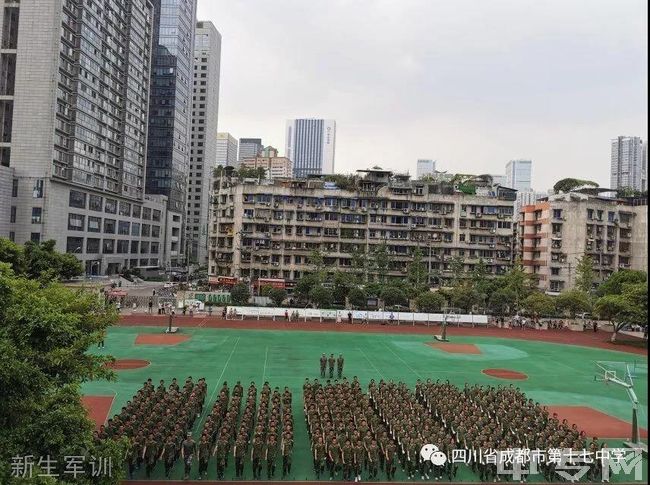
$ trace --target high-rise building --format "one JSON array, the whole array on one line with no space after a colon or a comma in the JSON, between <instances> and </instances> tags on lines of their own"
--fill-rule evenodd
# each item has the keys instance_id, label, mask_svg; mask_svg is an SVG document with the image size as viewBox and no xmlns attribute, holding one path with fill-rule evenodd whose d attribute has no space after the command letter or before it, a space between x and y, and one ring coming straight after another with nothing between
<instances>
[{"instance_id":1,"label":"high-rise building","mask_svg":"<svg viewBox=\"0 0 650 485\"><path fill-rule=\"evenodd\" d=\"M190 136L195 28L196 24L196 0L152 0L154 11L153 43L147 160L146 193L168 196L169 209L182 213L185 217L190 154ZM179 253L172 261L173 266L179 265L184 257L184 245L181 240ZM204 139L205 134L195 133L196 139ZM207 88L207 80L201 80L201 86Z\"/></svg>"},{"instance_id":2,"label":"high-rise building","mask_svg":"<svg viewBox=\"0 0 650 485\"><path fill-rule=\"evenodd\" d=\"M436 161L428 159L417 159L417 166L416 175L418 180L426 176L429 176L434 174L436 170Z\"/></svg>"},{"instance_id":3,"label":"high-rise building","mask_svg":"<svg viewBox=\"0 0 650 485\"><path fill-rule=\"evenodd\" d=\"M611 158L610 181L610 188L615 189L629 188L638 191L647 191L647 144L639 137L620 136L611 141Z\"/></svg>"},{"instance_id":4,"label":"high-rise building","mask_svg":"<svg viewBox=\"0 0 650 485\"><path fill-rule=\"evenodd\" d=\"M507 182L507 178L505 175L495 174L491 174L493 181L494 184L497 184L502 186L506 186Z\"/></svg>"},{"instance_id":5,"label":"high-rise building","mask_svg":"<svg viewBox=\"0 0 650 485\"><path fill-rule=\"evenodd\" d=\"M261 151L264 147L261 138L240 138L239 143L239 153L238 160L240 161L244 159L257 157Z\"/></svg>"},{"instance_id":6,"label":"high-rise building","mask_svg":"<svg viewBox=\"0 0 650 485\"><path fill-rule=\"evenodd\" d=\"M336 133L336 124L335 120L315 119L294 119L287 121L285 156L293 162L294 176L301 178L313 175L334 173Z\"/></svg>"},{"instance_id":7,"label":"high-rise building","mask_svg":"<svg viewBox=\"0 0 650 485\"><path fill-rule=\"evenodd\" d=\"M102 1L23 0L2 2L0 16L0 163L12 170L11 180L6 182L11 188L10 207L10 235L18 243L55 239L57 250L73 254L84 262L88 274L118 273L123 267L159 267L166 256L162 212L167 205L144 199L147 121L150 83L153 7L149 0Z\"/></svg>"},{"instance_id":8,"label":"high-rise building","mask_svg":"<svg viewBox=\"0 0 650 485\"><path fill-rule=\"evenodd\" d=\"M513 188L519 191L527 191L531 189L532 160L512 160L506 164L506 184L509 188Z\"/></svg>"},{"instance_id":9,"label":"high-rise building","mask_svg":"<svg viewBox=\"0 0 650 485\"><path fill-rule=\"evenodd\" d=\"M291 178L293 173L292 166L292 162L286 157L278 157L278 150L270 146L262 149L257 157L247 158L240 161L240 168L254 169L259 168L264 168L266 173L266 178L270 180L278 178Z\"/></svg>"},{"instance_id":10,"label":"high-rise building","mask_svg":"<svg viewBox=\"0 0 650 485\"><path fill-rule=\"evenodd\" d=\"M217 157L217 144L221 43L221 35L211 22L201 21L196 25L194 57L194 86L192 102L192 131L188 188L187 193L186 231L187 251L190 261L207 265L207 233L210 184Z\"/></svg>"},{"instance_id":11,"label":"high-rise building","mask_svg":"<svg viewBox=\"0 0 650 485\"><path fill-rule=\"evenodd\" d=\"M238 158L237 155L237 150L238 146L237 139L233 137L230 133L225 132L217 133L216 142L216 166L236 166Z\"/></svg>"}]
</instances>

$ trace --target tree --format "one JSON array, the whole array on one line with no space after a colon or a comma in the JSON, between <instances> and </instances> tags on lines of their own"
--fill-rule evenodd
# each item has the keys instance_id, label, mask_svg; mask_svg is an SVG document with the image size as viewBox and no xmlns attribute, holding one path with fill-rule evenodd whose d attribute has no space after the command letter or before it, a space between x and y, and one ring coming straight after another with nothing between
<instances>
[{"instance_id":1,"label":"tree","mask_svg":"<svg viewBox=\"0 0 650 485\"><path fill-rule=\"evenodd\" d=\"M309 300L318 308L326 308L331 306L333 298L331 290L321 285L319 285L312 288L309 293Z\"/></svg>"},{"instance_id":2,"label":"tree","mask_svg":"<svg viewBox=\"0 0 650 485\"><path fill-rule=\"evenodd\" d=\"M446 304L446 299L441 293L428 291L422 293L417 297L416 302L419 311L428 313L433 312L440 311Z\"/></svg>"},{"instance_id":3,"label":"tree","mask_svg":"<svg viewBox=\"0 0 650 485\"><path fill-rule=\"evenodd\" d=\"M383 289L381 293L381 297L386 307L391 307L399 305L404 307L407 303L407 299L405 293L401 289L394 286L388 286Z\"/></svg>"},{"instance_id":4,"label":"tree","mask_svg":"<svg viewBox=\"0 0 650 485\"><path fill-rule=\"evenodd\" d=\"M592 291L594 279L594 266L592 256L584 255L578 259L576 270L576 279L575 288L588 294Z\"/></svg>"},{"instance_id":5,"label":"tree","mask_svg":"<svg viewBox=\"0 0 650 485\"><path fill-rule=\"evenodd\" d=\"M481 300L478 294L471 284L464 284L453 288L450 292L450 299L452 307L460 308L462 311L467 312L472 311L473 307L481 302Z\"/></svg>"},{"instance_id":6,"label":"tree","mask_svg":"<svg viewBox=\"0 0 650 485\"><path fill-rule=\"evenodd\" d=\"M286 290L279 288L271 288L267 296L272 300L276 307L280 307L286 298L287 294Z\"/></svg>"},{"instance_id":7,"label":"tree","mask_svg":"<svg viewBox=\"0 0 650 485\"><path fill-rule=\"evenodd\" d=\"M423 256L420 248L416 247L413 253L413 260L408 265L407 269L408 277L407 276L408 281L417 293L428 287L428 273L427 268L423 261Z\"/></svg>"},{"instance_id":8,"label":"tree","mask_svg":"<svg viewBox=\"0 0 650 485\"><path fill-rule=\"evenodd\" d=\"M272 285L263 285L260 289L260 296L266 297L270 297L271 290L274 288Z\"/></svg>"},{"instance_id":9,"label":"tree","mask_svg":"<svg viewBox=\"0 0 650 485\"><path fill-rule=\"evenodd\" d=\"M323 282L325 278L326 272L324 261L324 253L320 250L313 250L310 254L308 260L313 269L315 274L319 278L320 282Z\"/></svg>"},{"instance_id":10,"label":"tree","mask_svg":"<svg viewBox=\"0 0 650 485\"><path fill-rule=\"evenodd\" d=\"M551 297L541 292L534 292L524 299L522 303L522 307L529 315L546 316L551 316L555 314L556 308L555 300Z\"/></svg>"},{"instance_id":11,"label":"tree","mask_svg":"<svg viewBox=\"0 0 650 485\"><path fill-rule=\"evenodd\" d=\"M308 301L311 290L316 286L321 284L320 278L314 274L307 274L300 278L296 284L294 291L294 295L299 299L303 301Z\"/></svg>"},{"instance_id":12,"label":"tree","mask_svg":"<svg viewBox=\"0 0 650 485\"><path fill-rule=\"evenodd\" d=\"M350 290L347 296L348 304L354 308L365 308L367 305L367 295L363 289L356 287Z\"/></svg>"},{"instance_id":13,"label":"tree","mask_svg":"<svg viewBox=\"0 0 650 485\"><path fill-rule=\"evenodd\" d=\"M591 181L572 178L567 178L559 180L554 186L553 189L555 193L567 193L584 186L599 187L599 184Z\"/></svg>"},{"instance_id":14,"label":"tree","mask_svg":"<svg viewBox=\"0 0 650 485\"><path fill-rule=\"evenodd\" d=\"M647 283L638 283L624 284L620 294L608 294L601 297L597 300L594 306L594 311L602 318L610 321L613 326L613 330L611 341L615 343L618 332L630 325L638 325L643 327L647 326L648 318L648 287Z\"/></svg>"},{"instance_id":15,"label":"tree","mask_svg":"<svg viewBox=\"0 0 650 485\"><path fill-rule=\"evenodd\" d=\"M0 262L10 263L15 275L41 280L44 284L54 280L67 280L83 274L83 267L81 263L74 255L58 253L55 249L56 242L52 239L41 243L27 242L23 248L3 238L0 243Z\"/></svg>"},{"instance_id":16,"label":"tree","mask_svg":"<svg viewBox=\"0 0 650 485\"><path fill-rule=\"evenodd\" d=\"M476 291L481 304L485 306L485 303L488 298L488 289L490 285L487 277L488 273L487 267L482 257L476 265L475 265L471 275L471 279L473 286Z\"/></svg>"},{"instance_id":17,"label":"tree","mask_svg":"<svg viewBox=\"0 0 650 485\"><path fill-rule=\"evenodd\" d=\"M591 302L588 294L580 290L575 289L563 292L556 298L556 306L559 311L566 313L568 313L571 318L575 318L576 314L590 311L591 306Z\"/></svg>"},{"instance_id":18,"label":"tree","mask_svg":"<svg viewBox=\"0 0 650 485\"><path fill-rule=\"evenodd\" d=\"M385 282L386 277L386 273L389 267L390 259L388 253L388 249L386 243L382 242L374 248L372 256L372 268L377 274L380 282Z\"/></svg>"},{"instance_id":19,"label":"tree","mask_svg":"<svg viewBox=\"0 0 650 485\"><path fill-rule=\"evenodd\" d=\"M521 304L526 297L531 294L535 286L535 281L531 275L526 273L520 260L517 260L511 269L501 278L502 287L511 290L514 297L512 301L511 310L517 311Z\"/></svg>"},{"instance_id":20,"label":"tree","mask_svg":"<svg viewBox=\"0 0 650 485\"><path fill-rule=\"evenodd\" d=\"M95 481L90 477L82 477L74 483L116 484L123 478L127 442L108 440L97 442L93 439L94 424L90 421L81 403L80 383L97 379L114 379L115 375L104 366L112 358L89 354L86 350L102 340L107 328L116 322L117 314L112 306L107 306L97 294L80 290L72 290L55 283L46 284L15 275L7 264L0 264L0 385L0 430L0 483L15 483L10 476L11 456L49 456L63 465L65 456L94 456L112 459L113 477ZM70 483L61 479L55 483Z\"/></svg>"},{"instance_id":21,"label":"tree","mask_svg":"<svg viewBox=\"0 0 650 485\"><path fill-rule=\"evenodd\" d=\"M351 289L355 284L355 278L352 274L345 272L339 271L335 271L333 278L333 298L336 303L345 303L346 298L348 294Z\"/></svg>"},{"instance_id":22,"label":"tree","mask_svg":"<svg viewBox=\"0 0 650 485\"><path fill-rule=\"evenodd\" d=\"M16 275L20 275L24 274L26 270L25 265L25 257L23 248L8 239L0 238L0 262L8 263Z\"/></svg>"},{"instance_id":23,"label":"tree","mask_svg":"<svg viewBox=\"0 0 650 485\"><path fill-rule=\"evenodd\" d=\"M355 275L358 282L362 283L367 281L367 274L369 263L368 259L368 255L364 248L359 247L355 247L351 252L351 263L352 271Z\"/></svg>"},{"instance_id":24,"label":"tree","mask_svg":"<svg viewBox=\"0 0 650 485\"><path fill-rule=\"evenodd\" d=\"M460 257L455 256L450 260L449 268L452 274L451 282L451 286L454 287L458 286L463 280L465 273L465 269L464 260Z\"/></svg>"},{"instance_id":25,"label":"tree","mask_svg":"<svg viewBox=\"0 0 650 485\"><path fill-rule=\"evenodd\" d=\"M621 270L614 273L604 282L598 287L597 294L598 296L602 296L612 294L621 294L623 291L624 285L629 284L643 283L647 282L647 273L643 271L631 270Z\"/></svg>"},{"instance_id":26,"label":"tree","mask_svg":"<svg viewBox=\"0 0 650 485\"><path fill-rule=\"evenodd\" d=\"M508 288L501 288L491 293L488 302L489 309L493 314L501 316L505 315L509 315L512 311L516 297L514 291Z\"/></svg>"},{"instance_id":27,"label":"tree","mask_svg":"<svg viewBox=\"0 0 650 485\"><path fill-rule=\"evenodd\" d=\"M246 305L249 301L251 294L248 286L244 283L238 283L232 287L231 292L231 300L234 305Z\"/></svg>"}]
</instances>

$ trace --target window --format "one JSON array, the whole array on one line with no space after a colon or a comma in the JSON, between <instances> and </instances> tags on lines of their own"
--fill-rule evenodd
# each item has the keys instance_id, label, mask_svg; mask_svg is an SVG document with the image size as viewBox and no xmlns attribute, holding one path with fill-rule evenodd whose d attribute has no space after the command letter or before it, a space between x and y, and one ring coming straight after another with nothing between
<instances>
[{"instance_id":1,"label":"window","mask_svg":"<svg viewBox=\"0 0 650 485\"><path fill-rule=\"evenodd\" d=\"M155 242L152 242L151 245L151 253L154 254L158 254L159 252L159 243Z\"/></svg>"},{"instance_id":2,"label":"window","mask_svg":"<svg viewBox=\"0 0 650 485\"><path fill-rule=\"evenodd\" d=\"M40 233L31 233L30 238L31 242L38 244L40 243L41 235Z\"/></svg>"},{"instance_id":3,"label":"window","mask_svg":"<svg viewBox=\"0 0 650 485\"><path fill-rule=\"evenodd\" d=\"M15 233L14 231L10 231L9 234L9 239L11 242L15 242Z\"/></svg>"},{"instance_id":4,"label":"window","mask_svg":"<svg viewBox=\"0 0 650 485\"><path fill-rule=\"evenodd\" d=\"M142 242L141 243L141 248L140 252L141 254L145 254L149 253L149 242L144 241Z\"/></svg>"},{"instance_id":5,"label":"window","mask_svg":"<svg viewBox=\"0 0 650 485\"><path fill-rule=\"evenodd\" d=\"M139 241L131 241L131 254L138 254L139 252Z\"/></svg>"},{"instance_id":6,"label":"window","mask_svg":"<svg viewBox=\"0 0 650 485\"><path fill-rule=\"evenodd\" d=\"M32 210L31 223L34 224L40 224L42 221L42 208L38 207L33 207Z\"/></svg>"},{"instance_id":7,"label":"window","mask_svg":"<svg viewBox=\"0 0 650 485\"><path fill-rule=\"evenodd\" d=\"M85 216L78 214L69 214L68 221L68 229L75 231L84 231Z\"/></svg>"},{"instance_id":8,"label":"window","mask_svg":"<svg viewBox=\"0 0 650 485\"><path fill-rule=\"evenodd\" d=\"M11 206L10 211L10 223L14 223L16 222L17 208L16 206Z\"/></svg>"},{"instance_id":9,"label":"window","mask_svg":"<svg viewBox=\"0 0 650 485\"><path fill-rule=\"evenodd\" d=\"M140 224L138 223L132 223L131 226L131 235L134 236L140 236Z\"/></svg>"},{"instance_id":10,"label":"window","mask_svg":"<svg viewBox=\"0 0 650 485\"><path fill-rule=\"evenodd\" d=\"M131 215L131 204L124 202L120 202L119 205L119 215L124 216L130 217Z\"/></svg>"},{"instance_id":11,"label":"window","mask_svg":"<svg viewBox=\"0 0 650 485\"><path fill-rule=\"evenodd\" d=\"M91 195L89 197L89 209L93 211L101 212L102 211L103 203L103 199L101 196Z\"/></svg>"},{"instance_id":12,"label":"window","mask_svg":"<svg viewBox=\"0 0 650 485\"><path fill-rule=\"evenodd\" d=\"M86 194L78 191L71 190L69 196L69 206L72 207L85 209L86 205Z\"/></svg>"},{"instance_id":13,"label":"window","mask_svg":"<svg viewBox=\"0 0 650 485\"><path fill-rule=\"evenodd\" d=\"M70 254L79 254L83 252L83 246L84 238L76 237L68 237L67 239L66 252Z\"/></svg>"},{"instance_id":14,"label":"window","mask_svg":"<svg viewBox=\"0 0 650 485\"><path fill-rule=\"evenodd\" d=\"M117 201L112 199L106 199L105 206L105 211L106 213L115 214L117 213Z\"/></svg>"},{"instance_id":15,"label":"window","mask_svg":"<svg viewBox=\"0 0 650 485\"><path fill-rule=\"evenodd\" d=\"M159 238L160 236L160 226L159 226L153 225L155 226L152 226L151 236L155 238Z\"/></svg>"},{"instance_id":16,"label":"window","mask_svg":"<svg viewBox=\"0 0 650 485\"><path fill-rule=\"evenodd\" d=\"M105 254L113 254L114 252L114 240L110 239L104 239L103 242L103 251L101 251Z\"/></svg>"},{"instance_id":17,"label":"window","mask_svg":"<svg viewBox=\"0 0 650 485\"><path fill-rule=\"evenodd\" d=\"M18 195L18 183L19 183L18 179L13 179L12 184L12 197L17 197Z\"/></svg>"},{"instance_id":18,"label":"window","mask_svg":"<svg viewBox=\"0 0 650 485\"><path fill-rule=\"evenodd\" d=\"M118 225L118 234L123 235L127 235L127 237L130 233L130 223L126 221L120 221Z\"/></svg>"},{"instance_id":19,"label":"window","mask_svg":"<svg viewBox=\"0 0 650 485\"><path fill-rule=\"evenodd\" d=\"M148 224L142 224L142 231L141 235L144 237L150 237L150 230L151 226Z\"/></svg>"},{"instance_id":20,"label":"window","mask_svg":"<svg viewBox=\"0 0 650 485\"><path fill-rule=\"evenodd\" d=\"M143 209L142 218L146 220L150 220L151 218L151 208L145 207Z\"/></svg>"},{"instance_id":21,"label":"window","mask_svg":"<svg viewBox=\"0 0 650 485\"><path fill-rule=\"evenodd\" d=\"M42 198L43 196L44 181L41 179L37 179L34 184L33 191L33 198Z\"/></svg>"},{"instance_id":22,"label":"window","mask_svg":"<svg viewBox=\"0 0 650 485\"><path fill-rule=\"evenodd\" d=\"M159 210L155 210L154 208L153 213L153 221L160 222L161 218L161 211Z\"/></svg>"},{"instance_id":23,"label":"window","mask_svg":"<svg viewBox=\"0 0 650 485\"><path fill-rule=\"evenodd\" d=\"M89 254L99 254L100 252L100 239L90 238L88 238L86 242L86 253Z\"/></svg>"},{"instance_id":24,"label":"window","mask_svg":"<svg viewBox=\"0 0 650 485\"><path fill-rule=\"evenodd\" d=\"M129 244L130 242L126 240L119 240L117 243L117 253L120 254L128 254L129 250Z\"/></svg>"},{"instance_id":25,"label":"window","mask_svg":"<svg viewBox=\"0 0 650 485\"><path fill-rule=\"evenodd\" d=\"M141 210L142 210L141 206L135 205L133 207L132 216L135 218L140 218L141 216Z\"/></svg>"},{"instance_id":26,"label":"window","mask_svg":"<svg viewBox=\"0 0 650 485\"><path fill-rule=\"evenodd\" d=\"M109 234L115 234L116 227L116 221L111 219L105 219L104 222L104 233Z\"/></svg>"},{"instance_id":27,"label":"window","mask_svg":"<svg viewBox=\"0 0 650 485\"><path fill-rule=\"evenodd\" d=\"M88 223L87 230L90 232L100 232L101 230L101 223L102 219L98 217L94 217L90 216L88 218Z\"/></svg>"}]
</instances>

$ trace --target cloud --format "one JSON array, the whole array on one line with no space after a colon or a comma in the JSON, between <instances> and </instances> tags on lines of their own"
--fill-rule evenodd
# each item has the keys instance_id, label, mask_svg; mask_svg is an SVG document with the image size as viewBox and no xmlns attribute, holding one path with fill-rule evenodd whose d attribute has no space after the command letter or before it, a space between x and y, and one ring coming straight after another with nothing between
<instances>
[{"instance_id":1,"label":"cloud","mask_svg":"<svg viewBox=\"0 0 650 485\"><path fill-rule=\"evenodd\" d=\"M337 119L337 168L344 172L376 164L414 173L416 158L435 158L443 169L476 172L502 173L508 159L526 157L533 159L533 185L546 190L560 177L571 175L594 178L603 185L608 184L610 139L621 134L647 136L647 4L641 0L546 0L331 0L323 3L304 0L199 0L199 18L212 20L223 35L219 129L240 137L258 136L283 151L285 119L295 117L320 117Z\"/></svg>"}]
</instances>

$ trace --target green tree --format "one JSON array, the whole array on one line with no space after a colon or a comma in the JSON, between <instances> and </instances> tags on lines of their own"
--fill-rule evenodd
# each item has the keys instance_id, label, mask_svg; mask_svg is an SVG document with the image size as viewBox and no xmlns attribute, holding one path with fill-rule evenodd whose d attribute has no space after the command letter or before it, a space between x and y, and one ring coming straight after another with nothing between
<instances>
[{"instance_id":1,"label":"green tree","mask_svg":"<svg viewBox=\"0 0 650 485\"><path fill-rule=\"evenodd\" d=\"M367 295L365 291L361 288L355 287L350 290L347 296L348 304L354 308L365 308L367 305Z\"/></svg>"},{"instance_id":2,"label":"green tree","mask_svg":"<svg viewBox=\"0 0 650 485\"><path fill-rule=\"evenodd\" d=\"M488 301L488 305L491 312L496 315L502 316L511 314L516 298L514 291L508 288L501 288L491 293Z\"/></svg>"},{"instance_id":3,"label":"green tree","mask_svg":"<svg viewBox=\"0 0 650 485\"><path fill-rule=\"evenodd\" d=\"M455 256L450 260L449 268L452 274L451 281L451 286L455 287L462 283L465 276L465 267L463 258Z\"/></svg>"},{"instance_id":4,"label":"green tree","mask_svg":"<svg viewBox=\"0 0 650 485\"><path fill-rule=\"evenodd\" d=\"M623 291L624 285L629 284L643 283L647 282L647 273L643 271L631 270L621 270L614 273L598 287L597 294L598 296L602 296L612 294L621 294Z\"/></svg>"},{"instance_id":5,"label":"green tree","mask_svg":"<svg viewBox=\"0 0 650 485\"><path fill-rule=\"evenodd\" d=\"M23 248L3 238L0 242L0 261L10 264L16 275L39 280L45 283L55 280L67 280L83 274L83 267L81 263L74 255L58 253L55 249L56 242L52 239L41 243L27 242Z\"/></svg>"},{"instance_id":6,"label":"green tree","mask_svg":"<svg viewBox=\"0 0 650 485\"><path fill-rule=\"evenodd\" d=\"M301 277L296 284L294 291L294 295L299 299L304 302L309 301L309 295L312 289L316 286L320 285L321 281L317 274L308 274Z\"/></svg>"},{"instance_id":7,"label":"green tree","mask_svg":"<svg viewBox=\"0 0 650 485\"><path fill-rule=\"evenodd\" d=\"M279 288L272 288L268 293L268 297L272 300L276 307L280 307L284 301L287 297L287 293L286 290Z\"/></svg>"},{"instance_id":8,"label":"green tree","mask_svg":"<svg viewBox=\"0 0 650 485\"><path fill-rule=\"evenodd\" d=\"M413 259L408 265L407 269L408 275L408 281L417 293L428 287L428 271L426 266L423 261L423 256L420 248L416 247L413 253Z\"/></svg>"},{"instance_id":9,"label":"green tree","mask_svg":"<svg viewBox=\"0 0 650 485\"><path fill-rule=\"evenodd\" d=\"M556 308L555 300L551 297L541 292L534 292L524 299L522 303L522 307L529 315L546 316L551 316L555 314Z\"/></svg>"},{"instance_id":10,"label":"green tree","mask_svg":"<svg viewBox=\"0 0 650 485\"><path fill-rule=\"evenodd\" d=\"M373 271L377 274L378 280L382 283L386 281L386 274L388 270L390 264L390 260L386 243L383 242L375 246L372 256L372 267Z\"/></svg>"},{"instance_id":11,"label":"green tree","mask_svg":"<svg viewBox=\"0 0 650 485\"><path fill-rule=\"evenodd\" d=\"M553 189L555 193L567 193L582 187L587 186L595 187L599 187L599 184L591 181L572 178L567 178L559 180L554 186Z\"/></svg>"},{"instance_id":12,"label":"green tree","mask_svg":"<svg viewBox=\"0 0 650 485\"><path fill-rule=\"evenodd\" d=\"M356 277L349 273L340 271L336 271L333 276L332 280L333 286L333 298L336 303L345 303L346 298L349 292L355 284Z\"/></svg>"},{"instance_id":13,"label":"green tree","mask_svg":"<svg viewBox=\"0 0 650 485\"><path fill-rule=\"evenodd\" d=\"M266 297L270 297L270 294L274 287L271 285L263 285L260 290L260 296Z\"/></svg>"},{"instance_id":14,"label":"green tree","mask_svg":"<svg viewBox=\"0 0 650 485\"><path fill-rule=\"evenodd\" d=\"M465 312L471 311L474 306L481 303L481 298L477 292L471 284L464 284L453 288L450 292L450 298L451 306L460 309Z\"/></svg>"},{"instance_id":15,"label":"green tree","mask_svg":"<svg viewBox=\"0 0 650 485\"><path fill-rule=\"evenodd\" d=\"M351 252L351 265L353 274L355 274L358 282L362 283L367 281L367 275L369 263L368 255L364 248L360 247L355 247Z\"/></svg>"},{"instance_id":16,"label":"green tree","mask_svg":"<svg viewBox=\"0 0 650 485\"><path fill-rule=\"evenodd\" d=\"M513 266L501 279L502 288L506 288L510 290L514 296L511 307L511 311L517 311L520 307L524 299L533 292L535 285L535 281L532 276L526 273L521 263L518 259Z\"/></svg>"},{"instance_id":17,"label":"green tree","mask_svg":"<svg viewBox=\"0 0 650 485\"><path fill-rule=\"evenodd\" d=\"M422 293L417 297L416 302L419 311L429 313L439 311L446 305L446 300L444 296L438 292L427 291Z\"/></svg>"},{"instance_id":18,"label":"green tree","mask_svg":"<svg viewBox=\"0 0 650 485\"><path fill-rule=\"evenodd\" d=\"M318 277L320 282L324 282L327 271L325 267L324 258L324 253L320 250L313 250L310 254L308 259L309 263L314 271L314 274Z\"/></svg>"},{"instance_id":19,"label":"green tree","mask_svg":"<svg viewBox=\"0 0 650 485\"><path fill-rule=\"evenodd\" d=\"M231 300L234 305L245 305L249 302L251 295L248 285L244 283L238 283L232 287L231 292Z\"/></svg>"},{"instance_id":20,"label":"green tree","mask_svg":"<svg viewBox=\"0 0 650 485\"><path fill-rule=\"evenodd\" d=\"M399 305L404 307L407 303L407 298L403 290L397 287L393 286L386 286L381 293L381 298L384 303L385 307L393 307Z\"/></svg>"},{"instance_id":21,"label":"green tree","mask_svg":"<svg viewBox=\"0 0 650 485\"><path fill-rule=\"evenodd\" d=\"M563 292L556 298L556 306L559 311L568 314L571 318L575 318L576 314L590 311L592 305L588 293L575 289Z\"/></svg>"},{"instance_id":22,"label":"green tree","mask_svg":"<svg viewBox=\"0 0 650 485\"><path fill-rule=\"evenodd\" d=\"M325 288L323 285L319 285L312 288L309 293L309 300L318 308L326 308L332 306L333 297L332 292L329 288Z\"/></svg>"},{"instance_id":23,"label":"green tree","mask_svg":"<svg viewBox=\"0 0 650 485\"><path fill-rule=\"evenodd\" d=\"M578 259L578 262L576 268L576 281L575 288L588 294L592 291L594 279L594 266L592 256L584 255Z\"/></svg>"},{"instance_id":24,"label":"green tree","mask_svg":"<svg viewBox=\"0 0 650 485\"><path fill-rule=\"evenodd\" d=\"M63 464L65 456L93 456L111 458L113 466L113 477L95 481L85 476L74 483L117 484L124 474L126 442L108 440L98 443L93 440L94 424L89 420L81 402L80 383L97 379L114 379L115 375L104 366L112 358L89 354L86 350L102 340L107 328L116 322L117 315L111 306L106 306L102 298L93 293L79 290L71 290L56 283L43 284L38 281L16 276L7 264L0 264L0 385L0 478L0 483L13 485L19 481L11 478L9 466L12 456L49 456ZM57 483L70 483L62 478Z\"/></svg>"},{"instance_id":25,"label":"green tree","mask_svg":"<svg viewBox=\"0 0 650 485\"><path fill-rule=\"evenodd\" d=\"M648 323L648 284L647 283L634 283L624 284L620 294L608 294L601 297L597 300L594 306L594 311L603 319L609 320L613 326L613 332L610 341L615 342L620 331L631 325L638 325L642 327L646 327Z\"/></svg>"},{"instance_id":26,"label":"green tree","mask_svg":"<svg viewBox=\"0 0 650 485\"><path fill-rule=\"evenodd\" d=\"M9 264L16 275L20 275L24 274L26 270L25 261L25 257L23 248L8 239L0 238L0 262Z\"/></svg>"}]
</instances>

